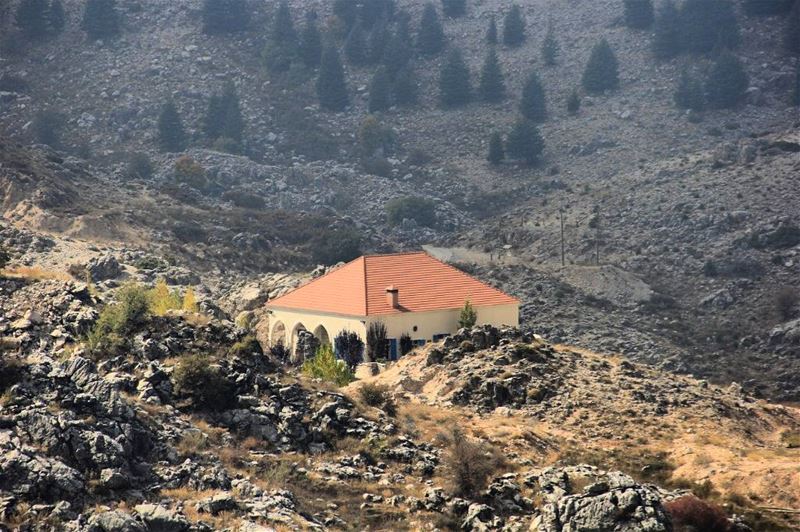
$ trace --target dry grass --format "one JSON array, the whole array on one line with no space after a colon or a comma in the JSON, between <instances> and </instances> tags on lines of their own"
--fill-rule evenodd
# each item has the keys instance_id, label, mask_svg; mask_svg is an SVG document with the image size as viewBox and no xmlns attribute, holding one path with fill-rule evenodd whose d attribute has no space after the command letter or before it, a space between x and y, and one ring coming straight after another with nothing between
<instances>
[{"instance_id":1,"label":"dry grass","mask_svg":"<svg viewBox=\"0 0 800 532\"><path fill-rule=\"evenodd\" d=\"M16 266L3 269L0 271L0 275L11 278L25 279L30 280L54 280L71 281L73 278L68 273L51 270L47 270L36 266Z\"/></svg>"}]
</instances>

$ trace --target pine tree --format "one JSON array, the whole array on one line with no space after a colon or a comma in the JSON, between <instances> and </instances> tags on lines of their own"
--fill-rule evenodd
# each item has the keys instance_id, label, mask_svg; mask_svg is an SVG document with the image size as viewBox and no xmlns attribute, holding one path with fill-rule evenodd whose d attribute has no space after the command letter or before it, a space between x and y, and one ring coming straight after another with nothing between
<instances>
[{"instance_id":1,"label":"pine tree","mask_svg":"<svg viewBox=\"0 0 800 532\"><path fill-rule=\"evenodd\" d=\"M244 121L242 114L238 95L233 84L229 82L226 86L222 96L222 104L225 111L225 116L224 125L222 131L222 138L234 140L237 145L241 146L243 137Z\"/></svg>"},{"instance_id":2,"label":"pine tree","mask_svg":"<svg viewBox=\"0 0 800 532\"><path fill-rule=\"evenodd\" d=\"M740 33L738 21L731 0L685 0L680 11L682 41L686 50L695 53L708 53L717 46L732 48L738 46L740 39Z\"/></svg>"},{"instance_id":3,"label":"pine tree","mask_svg":"<svg viewBox=\"0 0 800 532\"><path fill-rule=\"evenodd\" d=\"M301 60L307 68L315 68L319 66L322 52L322 39L317 24L316 12L307 12L305 25L301 34L298 52Z\"/></svg>"},{"instance_id":4,"label":"pine tree","mask_svg":"<svg viewBox=\"0 0 800 532\"><path fill-rule=\"evenodd\" d=\"M185 133L179 113L175 104L171 99L162 106L158 122L158 141L159 149L163 152L180 152L184 150L186 146L186 142Z\"/></svg>"},{"instance_id":5,"label":"pine tree","mask_svg":"<svg viewBox=\"0 0 800 532\"><path fill-rule=\"evenodd\" d=\"M655 33L653 43L653 51L655 56L660 59L668 59L676 56L681 53L682 49L681 32L681 18L680 13L673 0L665 0L659 9L658 14L655 20Z\"/></svg>"},{"instance_id":6,"label":"pine tree","mask_svg":"<svg viewBox=\"0 0 800 532\"><path fill-rule=\"evenodd\" d=\"M116 8L116 0L88 0L83 14L82 27L90 39L96 40L109 38L117 36L121 31L119 14Z\"/></svg>"},{"instance_id":7,"label":"pine tree","mask_svg":"<svg viewBox=\"0 0 800 532\"><path fill-rule=\"evenodd\" d=\"M734 55L728 51L723 51L716 59L707 77L705 86L706 98L710 107L718 109L730 108L735 106L742 100L749 85L749 78L740 60Z\"/></svg>"},{"instance_id":8,"label":"pine tree","mask_svg":"<svg viewBox=\"0 0 800 532\"><path fill-rule=\"evenodd\" d=\"M213 35L234 33L244 31L247 27L250 15L245 0L204 0L202 14L203 30L204 34Z\"/></svg>"},{"instance_id":9,"label":"pine tree","mask_svg":"<svg viewBox=\"0 0 800 532\"><path fill-rule=\"evenodd\" d=\"M497 102L502 101L505 97L505 85L504 78L498 58L495 49L491 48L487 55L481 73L479 84L479 93L482 100L486 102Z\"/></svg>"},{"instance_id":10,"label":"pine tree","mask_svg":"<svg viewBox=\"0 0 800 532\"><path fill-rule=\"evenodd\" d=\"M477 317L477 312L474 307L469 300L466 300L460 312L458 324L459 328L472 328L476 324L478 316Z\"/></svg>"},{"instance_id":11,"label":"pine tree","mask_svg":"<svg viewBox=\"0 0 800 532\"><path fill-rule=\"evenodd\" d=\"M787 52L794 55L800 55L800 1L796 1L792 9L787 22L784 34L784 47Z\"/></svg>"},{"instance_id":12,"label":"pine tree","mask_svg":"<svg viewBox=\"0 0 800 532\"><path fill-rule=\"evenodd\" d=\"M744 9L746 14L753 16L768 16L782 14L789 12L793 6L794 0L744 0Z\"/></svg>"},{"instance_id":13,"label":"pine tree","mask_svg":"<svg viewBox=\"0 0 800 532\"><path fill-rule=\"evenodd\" d=\"M498 41L498 34L495 16L491 14L489 21L489 25L486 34L486 40L487 44L492 45L496 45Z\"/></svg>"},{"instance_id":14,"label":"pine tree","mask_svg":"<svg viewBox=\"0 0 800 532\"><path fill-rule=\"evenodd\" d=\"M677 107L683 109L688 109L699 112L703 110L705 106L705 96L703 86L701 82L684 69L681 74L679 81L674 94L674 101Z\"/></svg>"},{"instance_id":15,"label":"pine tree","mask_svg":"<svg viewBox=\"0 0 800 532\"><path fill-rule=\"evenodd\" d=\"M241 145L244 126L239 99L233 84L228 83L221 94L216 93L211 96L204 122L204 131L208 139L214 141L218 139L229 139Z\"/></svg>"},{"instance_id":16,"label":"pine tree","mask_svg":"<svg viewBox=\"0 0 800 532\"><path fill-rule=\"evenodd\" d=\"M49 31L54 34L58 34L62 32L66 25L66 15L64 7L61 0L52 0L46 13L46 17Z\"/></svg>"},{"instance_id":17,"label":"pine tree","mask_svg":"<svg viewBox=\"0 0 800 532\"><path fill-rule=\"evenodd\" d=\"M471 99L471 93L472 93L469 69L463 58L460 49L453 47L450 51L442 67L439 86L441 104L446 107L454 107L467 104Z\"/></svg>"},{"instance_id":18,"label":"pine tree","mask_svg":"<svg viewBox=\"0 0 800 532\"><path fill-rule=\"evenodd\" d=\"M408 64L413 54L407 23L398 22L397 26L386 47L383 58L382 63L386 68L389 75L393 77Z\"/></svg>"},{"instance_id":19,"label":"pine tree","mask_svg":"<svg viewBox=\"0 0 800 532\"><path fill-rule=\"evenodd\" d=\"M573 89L569 96L567 100L566 107L569 114L573 115L577 114L580 108L581 104L581 100L577 90Z\"/></svg>"},{"instance_id":20,"label":"pine tree","mask_svg":"<svg viewBox=\"0 0 800 532\"><path fill-rule=\"evenodd\" d=\"M359 13L359 18L366 32L370 30L381 21L385 22L390 20L394 17L396 9L396 4L395 0L366 0L361 3Z\"/></svg>"},{"instance_id":21,"label":"pine tree","mask_svg":"<svg viewBox=\"0 0 800 532\"><path fill-rule=\"evenodd\" d=\"M525 21L521 9L518 4L513 4L504 19L503 36L503 41L506 46L513 47L521 45L525 40Z\"/></svg>"},{"instance_id":22,"label":"pine tree","mask_svg":"<svg viewBox=\"0 0 800 532\"><path fill-rule=\"evenodd\" d=\"M501 163L505 157L505 151L501 134L499 132L495 132L490 136L487 160L491 165L497 165Z\"/></svg>"},{"instance_id":23,"label":"pine tree","mask_svg":"<svg viewBox=\"0 0 800 532\"><path fill-rule=\"evenodd\" d=\"M597 94L609 90L613 90L619 87L618 62L615 55L608 42L603 38L593 49L582 78L582 82L583 86L588 92Z\"/></svg>"},{"instance_id":24,"label":"pine tree","mask_svg":"<svg viewBox=\"0 0 800 532\"><path fill-rule=\"evenodd\" d=\"M529 165L536 164L541 158L544 148L544 142L536 126L530 121L521 118L516 122L507 138L506 145L506 152L511 158L524 160Z\"/></svg>"},{"instance_id":25,"label":"pine tree","mask_svg":"<svg viewBox=\"0 0 800 532\"><path fill-rule=\"evenodd\" d=\"M416 104L418 99L418 88L416 75L411 65L407 65L400 70L395 77L392 87L392 95L395 104L399 106L408 106Z\"/></svg>"},{"instance_id":26,"label":"pine tree","mask_svg":"<svg viewBox=\"0 0 800 532\"><path fill-rule=\"evenodd\" d=\"M644 29L648 28L653 24L654 18L654 10L652 0L624 0L624 16L626 25L630 28L637 29Z\"/></svg>"},{"instance_id":27,"label":"pine tree","mask_svg":"<svg viewBox=\"0 0 800 532\"><path fill-rule=\"evenodd\" d=\"M424 9L417 38L417 48L421 54L430 56L439 54L443 50L445 43L445 38L442 26L436 9L432 3L427 3Z\"/></svg>"},{"instance_id":28,"label":"pine tree","mask_svg":"<svg viewBox=\"0 0 800 532\"><path fill-rule=\"evenodd\" d=\"M466 0L442 0L442 4L443 10L444 15L451 18L457 18L466 15Z\"/></svg>"},{"instance_id":29,"label":"pine tree","mask_svg":"<svg viewBox=\"0 0 800 532\"><path fill-rule=\"evenodd\" d=\"M348 62L354 65L365 65L368 59L368 55L366 35L361 22L357 21L353 26L344 44L344 52Z\"/></svg>"},{"instance_id":30,"label":"pine tree","mask_svg":"<svg viewBox=\"0 0 800 532\"><path fill-rule=\"evenodd\" d=\"M341 112L346 108L349 102L349 97L344 70L337 51L333 46L327 46L323 52L318 79L316 86L320 107L325 110L336 112Z\"/></svg>"},{"instance_id":31,"label":"pine tree","mask_svg":"<svg viewBox=\"0 0 800 532\"><path fill-rule=\"evenodd\" d=\"M279 74L288 71L299 53L299 40L295 29L291 12L287 3L283 1L278 6L276 11L268 41L263 53L264 61L268 71L273 74Z\"/></svg>"},{"instance_id":32,"label":"pine tree","mask_svg":"<svg viewBox=\"0 0 800 532\"><path fill-rule=\"evenodd\" d=\"M22 31L25 36L30 39L42 39L48 32L48 23L47 18L48 4L47 0L22 0L17 7L15 14L15 23Z\"/></svg>"},{"instance_id":33,"label":"pine tree","mask_svg":"<svg viewBox=\"0 0 800 532\"><path fill-rule=\"evenodd\" d=\"M370 85L368 108L371 113L383 111L389 108L391 104L390 99L390 81L387 73L384 67L380 67L376 71Z\"/></svg>"},{"instance_id":34,"label":"pine tree","mask_svg":"<svg viewBox=\"0 0 800 532\"><path fill-rule=\"evenodd\" d=\"M534 122L542 122L546 120L547 116L546 98L544 89L541 80L535 72L532 72L527 79L522 91L520 106L520 114L525 118Z\"/></svg>"},{"instance_id":35,"label":"pine tree","mask_svg":"<svg viewBox=\"0 0 800 532\"><path fill-rule=\"evenodd\" d=\"M296 47L298 42L298 38L290 8L285 0L278 5L272 27L270 38L273 43L290 48Z\"/></svg>"},{"instance_id":36,"label":"pine tree","mask_svg":"<svg viewBox=\"0 0 800 532\"><path fill-rule=\"evenodd\" d=\"M375 24L368 37L367 52L367 62L370 64L378 64L384 56L387 46L390 40L391 36L386 23L384 22L380 22Z\"/></svg>"},{"instance_id":37,"label":"pine tree","mask_svg":"<svg viewBox=\"0 0 800 532\"><path fill-rule=\"evenodd\" d=\"M557 58L559 51L559 46L552 24L550 24L542 44L542 58L545 64L549 66L553 66L557 64Z\"/></svg>"}]
</instances>

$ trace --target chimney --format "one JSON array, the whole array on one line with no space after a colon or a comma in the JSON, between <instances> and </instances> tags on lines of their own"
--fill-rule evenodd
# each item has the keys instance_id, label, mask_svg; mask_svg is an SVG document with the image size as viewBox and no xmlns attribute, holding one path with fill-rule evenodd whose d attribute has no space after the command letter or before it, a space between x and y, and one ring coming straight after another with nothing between
<instances>
[{"instance_id":1,"label":"chimney","mask_svg":"<svg viewBox=\"0 0 800 532\"><path fill-rule=\"evenodd\" d=\"M399 308L399 290L394 285L390 285L390 286L386 288L387 299L387 303L393 308Z\"/></svg>"}]
</instances>

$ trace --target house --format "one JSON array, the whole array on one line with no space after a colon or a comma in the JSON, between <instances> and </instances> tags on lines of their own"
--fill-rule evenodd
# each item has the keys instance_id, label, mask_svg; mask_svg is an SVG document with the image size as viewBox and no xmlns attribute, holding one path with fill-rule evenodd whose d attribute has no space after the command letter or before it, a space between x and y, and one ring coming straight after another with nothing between
<instances>
[{"instance_id":1,"label":"house","mask_svg":"<svg viewBox=\"0 0 800 532\"><path fill-rule=\"evenodd\" d=\"M322 343L331 343L340 332L346 330L358 333L365 341L368 328L372 322L382 322L386 327L390 345L390 358L397 359L400 335L408 334L416 345L437 340L456 332L461 309L467 300L476 308L478 324L507 325L518 326L520 301L423 252L363 256L284 295L270 301L267 306L270 316L270 343L275 346L279 341L290 350L295 348L299 331L309 331Z\"/></svg>"}]
</instances>

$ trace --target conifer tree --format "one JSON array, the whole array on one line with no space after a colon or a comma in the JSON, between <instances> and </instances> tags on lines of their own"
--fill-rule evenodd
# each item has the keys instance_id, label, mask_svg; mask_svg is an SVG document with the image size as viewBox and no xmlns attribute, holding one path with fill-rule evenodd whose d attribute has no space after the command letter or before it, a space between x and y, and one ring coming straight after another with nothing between
<instances>
[{"instance_id":1,"label":"conifer tree","mask_svg":"<svg viewBox=\"0 0 800 532\"><path fill-rule=\"evenodd\" d=\"M48 4L48 0L21 0L17 7L15 14L15 23L21 30L26 37L30 39L42 39L48 32L48 23L47 18Z\"/></svg>"},{"instance_id":2,"label":"conifer tree","mask_svg":"<svg viewBox=\"0 0 800 532\"><path fill-rule=\"evenodd\" d=\"M185 132L175 103L171 99L162 106L158 122L158 141L159 149L163 152L180 152L184 150L186 146Z\"/></svg>"},{"instance_id":3,"label":"conifer tree","mask_svg":"<svg viewBox=\"0 0 800 532\"><path fill-rule=\"evenodd\" d=\"M398 22L397 26L388 43L384 52L382 63L386 68L389 75L393 77L410 62L413 52L407 22Z\"/></svg>"},{"instance_id":4,"label":"conifer tree","mask_svg":"<svg viewBox=\"0 0 800 532\"><path fill-rule=\"evenodd\" d=\"M323 52L316 88L321 109L336 112L341 112L346 108L349 102L349 97L344 70L337 51L335 47L329 45Z\"/></svg>"},{"instance_id":5,"label":"conifer tree","mask_svg":"<svg viewBox=\"0 0 800 532\"><path fill-rule=\"evenodd\" d=\"M674 0L664 0L659 9L655 22L655 33L653 43L653 51L655 56L660 59L668 59L676 56L682 51L681 32L681 16Z\"/></svg>"},{"instance_id":6,"label":"conifer tree","mask_svg":"<svg viewBox=\"0 0 800 532\"><path fill-rule=\"evenodd\" d=\"M534 122L542 122L546 120L547 116L546 95L542 83L536 72L532 72L527 79L523 88L520 103L520 114L525 118Z\"/></svg>"},{"instance_id":7,"label":"conifer tree","mask_svg":"<svg viewBox=\"0 0 800 532\"><path fill-rule=\"evenodd\" d=\"M467 104L471 99L472 93L469 69L463 58L460 49L453 47L450 51L442 67L439 86L441 104L445 107L454 107Z\"/></svg>"},{"instance_id":8,"label":"conifer tree","mask_svg":"<svg viewBox=\"0 0 800 532\"><path fill-rule=\"evenodd\" d=\"M64 30L66 23L66 15L62 0L52 0L46 13L47 22L49 31L54 34L59 34Z\"/></svg>"},{"instance_id":9,"label":"conifer tree","mask_svg":"<svg viewBox=\"0 0 800 532\"><path fill-rule=\"evenodd\" d=\"M376 71L370 85L368 107L370 113L373 113L387 110L391 106L390 95L390 81L387 73L384 67L379 67Z\"/></svg>"},{"instance_id":10,"label":"conifer tree","mask_svg":"<svg viewBox=\"0 0 800 532\"><path fill-rule=\"evenodd\" d=\"M204 0L202 12L203 32L210 35L226 34L240 32L245 30L249 22L249 14L245 0Z\"/></svg>"},{"instance_id":11,"label":"conifer tree","mask_svg":"<svg viewBox=\"0 0 800 532\"><path fill-rule=\"evenodd\" d=\"M211 96L204 122L204 131L208 139L214 141L218 139L229 139L241 145L244 126L239 99L233 84L228 83L221 94L216 93Z\"/></svg>"},{"instance_id":12,"label":"conifer tree","mask_svg":"<svg viewBox=\"0 0 800 532\"><path fill-rule=\"evenodd\" d=\"M392 95L395 104L399 106L408 106L416 104L418 99L418 88L416 75L410 64L402 68L395 77L392 87Z\"/></svg>"},{"instance_id":13,"label":"conifer tree","mask_svg":"<svg viewBox=\"0 0 800 532\"><path fill-rule=\"evenodd\" d=\"M541 158L544 148L544 142L535 124L522 118L516 122L507 138L506 147L506 152L511 158L524 160L527 164L532 165L537 163Z\"/></svg>"},{"instance_id":14,"label":"conifer tree","mask_svg":"<svg viewBox=\"0 0 800 532\"><path fill-rule=\"evenodd\" d=\"M549 66L554 66L557 62L557 58L559 51L559 46L552 24L550 24L542 44L542 58L545 64Z\"/></svg>"},{"instance_id":15,"label":"conifer tree","mask_svg":"<svg viewBox=\"0 0 800 532\"><path fill-rule=\"evenodd\" d=\"M716 59L709 72L705 86L706 98L710 107L718 109L730 108L735 106L742 100L749 85L749 78L740 60L734 55L728 51L723 51Z\"/></svg>"},{"instance_id":16,"label":"conifer tree","mask_svg":"<svg viewBox=\"0 0 800 532\"><path fill-rule=\"evenodd\" d=\"M344 35L347 35L357 20L359 15L358 5L356 1L350 0L335 0L333 4L333 15L340 20L344 27L345 32Z\"/></svg>"},{"instance_id":17,"label":"conifer tree","mask_svg":"<svg viewBox=\"0 0 800 532\"><path fill-rule=\"evenodd\" d=\"M430 56L439 54L443 50L445 43L445 38L443 30L438 14L434 5L430 2L425 5L420 23L420 26L417 38L417 48L421 54Z\"/></svg>"},{"instance_id":18,"label":"conifer tree","mask_svg":"<svg viewBox=\"0 0 800 532\"><path fill-rule=\"evenodd\" d=\"M272 26L270 37L273 43L291 48L294 48L298 42L298 36L295 28L291 11L287 1L283 0L278 6Z\"/></svg>"},{"instance_id":19,"label":"conifer tree","mask_svg":"<svg viewBox=\"0 0 800 532\"><path fill-rule=\"evenodd\" d=\"M653 0L624 0L624 17L626 25L630 28L637 29L644 29L648 28L653 24L654 18Z\"/></svg>"},{"instance_id":20,"label":"conifer tree","mask_svg":"<svg viewBox=\"0 0 800 532\"><path fill-rule=\"evenodd\" d=\"M443 10L444 15L451 18L455 18L463 16L466 14L466 0L442 0L442 4Z\"/></svg>"},{"instance_id":21,"label":"conifer tree","mask_svg":"<svg viewBox=\"0 0 800 532\"><path fill-rule=\"evenodd\" d=\"M367 62L370 64L375 64L380 62L383 57L391 37L386 22L381 21L374 25L368 37L367 50Z\"/></svg>"},{"instance_id":22,"label":"conifer tree","mask_svg":"<svg viewBox=\"0 0 800 532\"><path fill-rule=\"evenodd\" d=\"M573 89L568 98L566 104L567 110L569 114L573 115L577 114L580 108L581 104L581 100L577 90Z\"/></svg>"},{"instance_id":23,"label":"conifer tree","mask_svg":"<svg viewBox=\"0 0 800 532\"><path fill-rule=\"evenodd\" d=\"M607 40L603 39L593 49L590 58L583 74L582 81L583 86L588 92L596 94L609 90L613 90L619 87L618 62Z\"/></svg>"},{"instance_id":24,"label":"conifer tree","mask_svg":"<svg viewBox=\"0 0 800 532\"><path fill-rule=\"evenodd\" d=\"M680 11L682 41L686 50L695 53L708 53L717 46L732 48L738 46L740 39L740 33L738 21L731 0L685 0Z\"/></svg>"},{"instance_id":25,"label":"conifer tree","mask_svg":"<svg viewBox=\"0 0 800 532\"><path fill-rule=\"evenodd\" d=\"M288 71L299 53L299 39L295 29L291 12L287 3L283 1L278 6L267 43L263 53L265 65L270 73L277 74Z\"/></svg>"},{"instance_id":26,"label":"conifer tree","mask_svg":"<svg viewBox=\"0 0 800 532\"><path fill-rule=\"evenodd\" d=\"M367 37L361 22L357 21L353 26L344 44L344 52L348 62L354 65L366 65L368 58L367 41Z\"/></svg>"},{"instance_id":27,"label":"conifer tree","mask_svg":"<svg viewBox=\"0 0 800 532\"><path fill-rule=\"evenodd\" d=\"M679 81L674 94L674 100L677 107L683 109L688 109L699 112L703 110L705 106L705 98L704 89L702 83L688 72L685 68L681 74Z\"/></svg>"},{"instance_id":28,"label":"conifer tree","mask_svg":"<svg viewBox=\"0 0 800 532\"><path fill-rule=\"evenodd\" d=\"M787 52L794 55L800 55L800 1L795 1L794 7L792 9L786 24L784 35L784 47Z\"/></svg>"},{"instance_id":29,"label":"conifer tree","mask_svg":"<svg viewBox=\"0 0 800 532\"><path fill-rule=\"evenodd\" d=\"M753 16L768 16L782 14L791 10L794 0L744 0L744 9L746 14Z\"/></svg>"},{"instance_id":30,"label":"conifer tree","mask_svg":"<svg viewBox=\"0 0 800 532\"><path fill-rule=\"evenodd\" d=\"M506 46L513 47L521 45L525 40L525 20L522 14L521 7L517 4L513 4L504 19L503 36L503 42Z\"/></svg>"},{"instance_id":31,"label":"conifer tree","mask_svg":"<svg viewBox=\"0 0 800 532\"><path fill-rule=\"evenodd\" d=\"M486 34L486 40L487 44L492 45L496 45L498 41L498 34L495 16L491 14L489 21L489 23Z\"/></svg>"},{"instance_id":32,"label":"conifer tree","mask_svg":"<svg viewBox=\"0 0 800 532\"><path fill-rule=\"evenodd\" d=\"M116 7L116 0L87 0L83 16L82 27L89 37L94 40L110 38L117 36L121 32L120 21L120 17Z\"/></svg>"},{"instance_id":33,"label":"conifer tree","mask_svg":"<svg viewBox=\"0 0 800 532\"><path fill-rule=\"evenodd\" d=\"M501 134L498 132L494 132L491 136L489 142L489 147L487 157L488 162L493 165L497 165L501 163L505 156L505 151Z\"/></svg>"},{"instance_id":34,"label":"conifer tree","mask_svg":"<svg viewBox=\"0 0 800 532\"><path fill-rule=\"evenodd\" d=\"M491 48L487 55L481 73L479 84L479 93L482 100L486 102L497 102L502 101L505 97L505 82L501 67L495 50Z\"/></svg>"},{"instance_id":35,"label":"conifer tree","mask_svg":"<svg viewBox=\"0 0 800 532\"><path fill-rule=\"evenodd\" d=\"M315 68L319 66L322 52L322 39L317 24L317 17L315 12L312 11L306 14L305 25L301 34L299 48L298 52L301 60L307 68Z\"/></svg>"}]
</instances>

